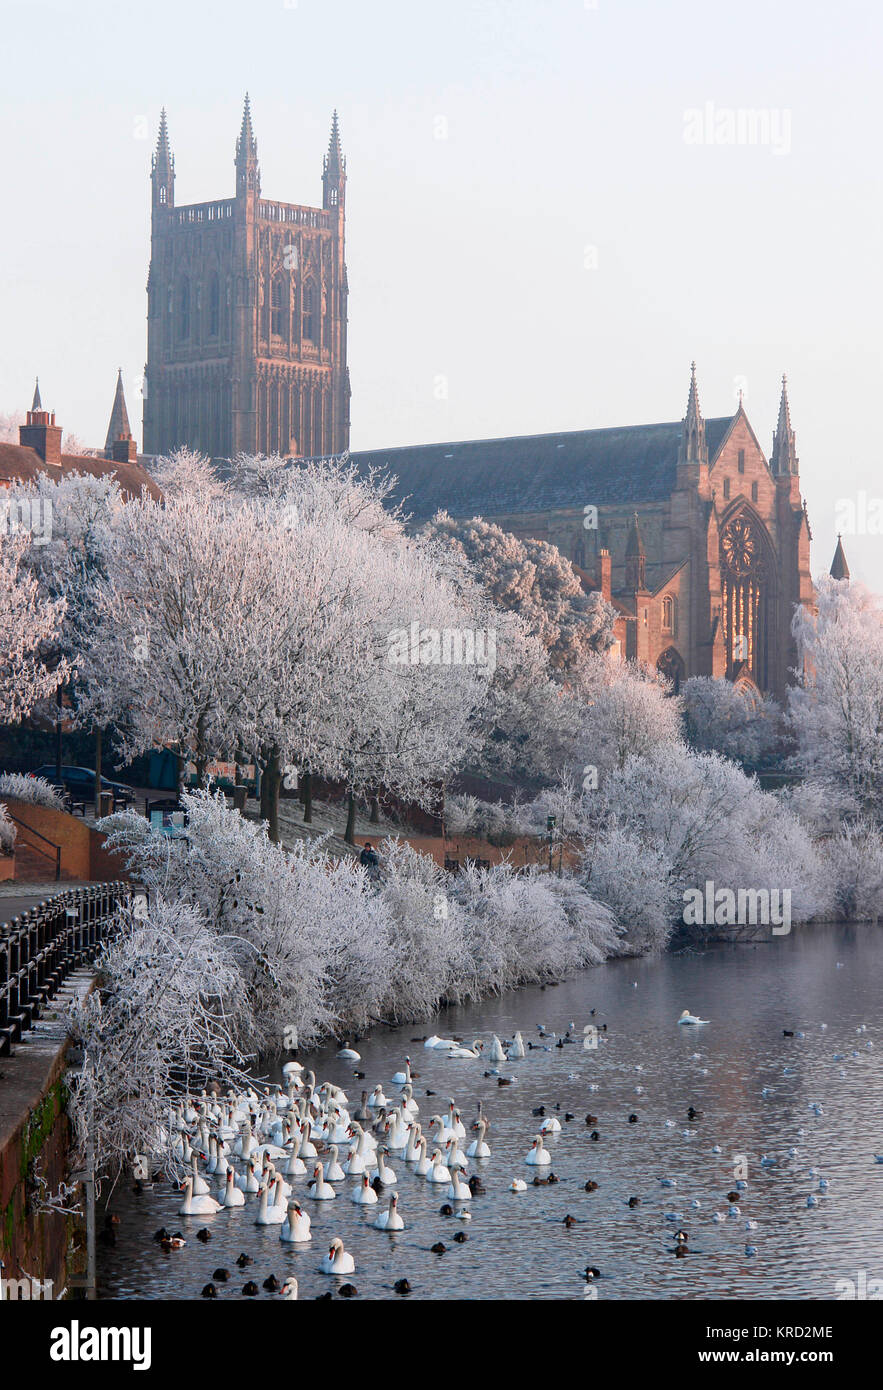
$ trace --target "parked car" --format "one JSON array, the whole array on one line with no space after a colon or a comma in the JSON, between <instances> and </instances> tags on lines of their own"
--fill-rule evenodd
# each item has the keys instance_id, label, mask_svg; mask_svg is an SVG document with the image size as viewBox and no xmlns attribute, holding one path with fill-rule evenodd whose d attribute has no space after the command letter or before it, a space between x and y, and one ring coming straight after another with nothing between
<instances>
[{"instance_id":1,"label":"parked car","mask_svg":"<svg viewBox=\"0 0 883 1390\"><path fill-rule=\"evenodd\" d=\"M72 798L80 800L90 800L94 798L95 790L95 771L87 768L63 765L61 769L61 785ZM101 777L101 791L113 794L115 802L128 805L134 802L135 794L132 788L124 784ZM58 785L55 765L45 765L28 774L33 777L40 777L54 785Z\"/></svg>"}]
</instances>

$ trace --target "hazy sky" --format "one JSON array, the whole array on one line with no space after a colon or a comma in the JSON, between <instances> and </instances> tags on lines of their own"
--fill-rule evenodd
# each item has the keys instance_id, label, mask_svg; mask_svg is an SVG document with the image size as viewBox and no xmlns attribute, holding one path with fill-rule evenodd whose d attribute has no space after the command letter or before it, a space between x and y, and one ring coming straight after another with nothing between
<instances>
[{"instance_id":1,"label":"hazy sky","mask_svg":"<svg viewBox=\"0 0 883 1390\"><path fill-rule=\"evenodd\" d=\"M151 0L150 5L4 0L4 82L0 100L6 212L0 222L0 412L27 408L38 371L45 405L86 443L103 444L118 365L139 443L149 237L149 165L161 105L167 106L179 204L232 195L234 149L245 89L250 90L264 196L318 204L331 109L338 106L349 177L347 207L353 448L677 419L684 413L691 358L696 358L704 413L728 414L742 384L749 418L768 453L785 370L814 537L813 573L831 563L838 503L853 502L859 534L844 537L852 572L883 590L883 536L868 533L868 505L882 495L878 406L881 372L881 18L871 1L744 0L736 6L705 0L375 0ZM754 111L761 143L733 142L727 113Z\"/></svg>"}]
</instances>

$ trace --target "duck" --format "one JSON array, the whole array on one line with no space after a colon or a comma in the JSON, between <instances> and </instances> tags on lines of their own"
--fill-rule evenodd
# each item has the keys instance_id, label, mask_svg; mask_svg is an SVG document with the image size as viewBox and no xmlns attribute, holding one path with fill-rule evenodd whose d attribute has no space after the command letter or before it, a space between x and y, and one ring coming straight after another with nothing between
<instances>
[{"instance_id":1,"label":"duck","mask_svg":"<svg viewBox=\"0 0 883 1390\"><path fill-rule=\"evenodd\" d=\"M465 1155L469 1158L489 1158L492 1154L489 1146L485 1141L485 1136L487 1127L485 1121L481 1120L477 1123L478 1136L468 1147Z\"/></svg>"},{"instance_id":2,"label":"duck","mask_svg":"<svg viewBox=\"0 0 883 1390\"><path fill-rule=\"evenodd\" d=\"M406 1295L411 1293L412 1289L410 1284L407 1278L401 1278L394 1283L394 1291L400 1295Z\"/></svg>"},{"instance_id":3,"label":"duck","mask_svg":"<svg viewBox=\"0 0 883 1390\"><path fill-rule=\"evenodd\" d=\"M298 1299L298 1280L293 1276L289 1276L285 1281L279 1290L279 1296L290 1301L294 1301Z\"/></svg>"},{"instance_id":4,"label":"duck","mask_svg":"<svg viewBox=\"0 0 883 1390\"><path fill-rule=\"evenodd\" d=\"M536 1135L534 1139L530 1150L524 1161L529 1165L536 1166L543 1166L551 1163L551 1157L548 1151L544 1148L541 1135Z\"/></svg>"},{"instance_id":5,"label":"duck","mask_svg":"<svg viewBox=\"0 0 883 1390\"><path fill-rule=\"evenodd\" d=\"M250 1297L258 1296L259 1292L257 1283L253 1281L248 1281L243 1287L243 1295Z\"/></svg>"},{"instance_id":6,"label":"duck","mask_svg":"<svg viewBox=\"0 0 883 1390\"><path fill-rule=\"evenodd\" d=\"M306 1243L311 1240L311 1218L301 1207L297 1201L289 1200L286 1218L280 1229L280 1238L281 1242L297 1244Z\"/></svg>"},{"instance_id":7,"label":"duck","mask_svg":"<svg viewBox=\"0 0 883 1390\"><path fill-rule=\"evenodd\" d=\"M333 1200L336 1196L335 1189L324 1178L324 1171L322 1163L317 1163L314 1169L313 1178L309 1185L311 1197L315 1200Z\"/></svg>"},{"instance_id":8,"label":"duck","mask_svg":"<svg viewBox=\"0 0 883 1390\"><path fill-rule=\"evenodd\" d=\"M269 1200L269 1183L262 1183L260 1203L258 1213L255 1219L255 1224L264 1225L283 1224L286 1218L286 1208L283 1202L277 1200L281 1191L280 1182L278 1178L273 1185L274 1191L274 1200L272 1205Z\"/></svg>"},{"instance_id":9,"label":"duck","mask_svg":"<svg viewBox=\"0 0 883 1390\"><path fill-rule=\"evenodd\" d=\"M242 1190L235 1186L233 1170L228 1168L226 1176L226 1180L223 1191L224 1193L221 1203L221 1207L228 1208L237 1207L245 1205L245 1196Z\"/></svg>"},{"instance_id":10,"label":"duck","mask_svg":"<svg viewBox=\"0 0 883 1390\"><path fill-rule=\"evenodd\" d=\"M393 1194L390 1198L387 1210L380 1212L372 1224L375 1229L392 1232L404 1230L405 1222L397 1210L398 1198L397 1194Z\"/></svg>"},{"instance_id":11,"label":"duck","mask_svg":"<svg viewBox=\"0 0 883 1390\"><path fill-rule=\"evenodd\" d=\"M197 1239L204 1243L206 1243L212 1239L211 1233L207 1228L203 1228L197 1232Z\"/></svg>"},{"instance_id":12,"label":"duck","mask_svg":"<svg viewBox=\"0 0 883 1390\"><path fill-rule=\"evenodd\" d=\"M323 1259L320 1266L320 1272L331 1275L343 1275L355 1273L355 1262L353 1256L345 1250L344 1243L341 1238L335 1237L330 1244L328 1253Z\"/></svg>"},{"instance_id":13,"label":"duck","mask_svg":"<svg viewBox=\"0 0 883 1390\"><path fill-rule=\"evenodd\" d=\"M180 1190L185 1192L185 1198L178 1210L180 1215L212 1215L221 1210L221 1204L209 1195L205 1194L193 1196L193 1176L189 1176L181 1185Z\"/></svg>"},{"instance_id":14,"label":"duck","mask_svg":"<svg viewBox=\"0 0 883 1390\"><path fill-rule=\"evenodd\" d=\"M685 1009L681 1014L677 1021L681 1025L697 1025L709 1022L708 1020L704 1020L699 1017L692 1014Z\"/></svg>"}]
</instances>

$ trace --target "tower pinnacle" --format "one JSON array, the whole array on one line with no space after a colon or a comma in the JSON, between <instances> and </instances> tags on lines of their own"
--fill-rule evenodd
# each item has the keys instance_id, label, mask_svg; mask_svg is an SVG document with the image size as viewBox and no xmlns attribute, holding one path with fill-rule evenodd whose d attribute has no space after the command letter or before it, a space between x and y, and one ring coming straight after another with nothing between
<instances>
[{"instance_id":1,"label":"tower pinnacle","mask_svg":"<svg viewBox=\"0 0 883 1390\"><path fill-rule=\"evenodd\" d=\"M787 377L783 374L781 395L777 426L774 435L770 464L774 475L798 474L799 470L796 450L795 433L791 426L790 409L787 392Z\"/></svg>"},{"instance_id":2,"label":"tower pinnacle","mask_svg":"<svg viewBox=\"0 0 883 1390\"><path fill-rule=\"evenodd\" d=\"M174 159L170 147L166 111L163 106L161 113L156 149L152 157L151 168L151 177L153 189L153 207L174 207Z\"/></svg>"},{"instance_id":3,"label":"tower pinnacle","mask_svg":"<svg viewBox=\"0 0 883 1390\"><path fill-rule=\"evenodd\" d=\"M42 410L42 406L39 387L39 378L35 377L35 390L31 410L33 412Z\"/></svg>"},{"instance_id":4,"label":"tower pinnacle","mask_svg":"<svg viewBox=\"0 0 883 1390\"><path fill-rule=\"evenodd\" d=\"M830 570L830 576L836 580L850 579L850 571L847 563L840 533L838 533L837 544Z\"/></svg>"},{"instance_id":5,"label":"tower pinnacle","mask_svg":"<svg viewBox=\"0 0 883 1390\"><path fill-rule=\"evenodd\" d=\"M113 456L113 445L121 438L127 439L131 433L124 392L121 369L118 369L118 377L104 449L105 455L108 459Z\"/></svg>"},{"instance_id":6,"label":"tower pinnacle","mask_svg":"<svg viewBox=\"0 0 883 1390\"><path fill-rule=\"evenodd\" d=\"M691 364L691 376L686 413L683 422L682 437L678 460L679 464L688 463L708 463L704 421L700 409L696 371L696 364L694 360Z\"/></svg>"},{"instance_id":7,"label":"tower pinnacle","mask_svg":"<svg viewBox=\"0 0 883 1390\"><path fill-rule=\"evenodd\" d=\"M236 146L235 164L236 170L236 188L237 196L250 192L260 196L260 177L257 146L252 124L249 93L245 94L241 127Z\"/></svg>"},{"instance_id":8,"label":"tower pinnacle","mask_svg":"<svg viewBox=\"0 0 883 1390\"><path fill-rule=\"evenodd\" d=\"M346 176L346 163L342 150L337 110L335 109L333 113L328 149L323 161L323 205L325 209L341 206L344 200Z\"/></svg>"}]
</instances>

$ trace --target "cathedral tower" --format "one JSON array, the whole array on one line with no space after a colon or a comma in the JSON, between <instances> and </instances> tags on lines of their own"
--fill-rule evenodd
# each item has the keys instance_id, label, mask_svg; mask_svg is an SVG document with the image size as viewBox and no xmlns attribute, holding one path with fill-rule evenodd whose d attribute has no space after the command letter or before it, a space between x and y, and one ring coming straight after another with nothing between
<instances>
[{"instance_id":1,"label":"cathedral tower","mask_svg":"<svg viewBox=\"0 0 883 1390\"><path fill-rule=\"evenodd\" d=\"M175 206L175 169L164 110L151 170L152 200L151 260L148 281L148 359L145 379L144 451L158 455L185 444L216 458L233 458L240 452L310 457L340 454L349 441L349 384L346 360L347 282L345 259L345 166L336 111L322 174L322 208L264 200L250 101L246 96L235 152L235 197L193 205Z\"/></svg>"}]
</instances>

